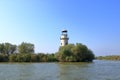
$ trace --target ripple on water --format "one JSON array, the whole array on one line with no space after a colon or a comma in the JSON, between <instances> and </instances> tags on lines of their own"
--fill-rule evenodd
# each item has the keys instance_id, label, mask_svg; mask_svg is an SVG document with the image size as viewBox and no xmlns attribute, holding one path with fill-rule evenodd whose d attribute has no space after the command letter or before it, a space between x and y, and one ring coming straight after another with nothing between
<instances>
[{"instance_id":1,"label":"ripple on water","mask_svg":"<svg viewBox=\"0 0 120 80\"><path fill-rule=\"evenodd\" d=\"M106 61L100 60L96 60L92 63L0 63L0 80L120 80L119 74L120 72L119 65L120 67L120 61Z\"/></svg>"}]
</instances>

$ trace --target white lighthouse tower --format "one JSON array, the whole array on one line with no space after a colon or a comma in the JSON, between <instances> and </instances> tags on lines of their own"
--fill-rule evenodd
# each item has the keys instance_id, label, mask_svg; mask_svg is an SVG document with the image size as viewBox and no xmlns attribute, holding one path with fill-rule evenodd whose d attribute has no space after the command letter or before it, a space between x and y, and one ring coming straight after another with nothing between
<instances>
[{"instance_id":1,"label":"white lighthouse tower","mask_svg":"<svg viewBox=\"0 0 120 80\"><path fill-rule=\"evenodd\" d=\"M63 30L60 38L61 42L61 46L64 46L68 44L68 40L69 40L67 33L67 30Z\"/></svg>"}]
</instances>

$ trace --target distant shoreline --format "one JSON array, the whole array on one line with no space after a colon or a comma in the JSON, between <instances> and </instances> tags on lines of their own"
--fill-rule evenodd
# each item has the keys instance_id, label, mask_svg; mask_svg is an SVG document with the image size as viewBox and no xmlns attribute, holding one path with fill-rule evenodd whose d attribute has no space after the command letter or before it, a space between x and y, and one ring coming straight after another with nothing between
<instances>
[{"instance_id":1,"label":"distant shoreline","mask_svg":"<svg viewBox=\"0 0 120 80\"><path fill-rule=\"evenodd\" d=\"M116 61L120 61L120 55L110 55L106 56L99 56L94 59L98 60L111 60Z\"/></svg>"}]
</instances>

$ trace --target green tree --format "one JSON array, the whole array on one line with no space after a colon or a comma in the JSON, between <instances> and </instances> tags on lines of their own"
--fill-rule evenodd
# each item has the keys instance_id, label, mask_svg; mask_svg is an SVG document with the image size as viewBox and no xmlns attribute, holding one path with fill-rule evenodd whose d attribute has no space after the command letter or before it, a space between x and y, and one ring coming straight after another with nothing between
<instances>
[{"instance_id":1,"label":"green tree","mask_svg":"<svg viewBox=\"0 0 120 80\"><path fill-rule=\"evenodd\" d=\"M88 61L92 61L94 59L94 55L92 51L87 48L87 46L80 43L76 43L76 45L72 44L69 44L65 46L60 47L58 52L56 54L56 59L57 57L58 61L67 62L79 62L84 61L82 62Z\"/></svg>"},{"instance_id":2,"label":"green tree","mask_svg":"<svg viewBox=\"0 0 120 80\"><path fill-rule=\"evenodd\" d=\"M40 62L44 61L41 59L44 57L44 53L38 53L38 61Z\"/></svg>"},{"instance_id":3,"label":"green tree","mask_svg":"<svg viewBox=\"0 0 120 80\"><path fill-rule=\"evenodd\" d=\"M17 54L11 54L9 57L9 61L12 62L17 62L17 58L16 60L17 56Z\"/></svg>"},{"instance_id":4,"label":"green tree","mask_svg":"<svg viewBox=\"0 0 120 80\"><path fill-rule=\"evenodd\" d=\"M34 44L23 42L18 46L18 49L19 53L34 53Z\"/></svg>"},{"instance_id":5,"label":"green tree","mask_svg":"<svg viewBox=\"0 0 120 80\"><path fill-rule=\"evenodd\" d=\"M0 46L0 53L4 53L4 43L1 43Z\"/></svg>"},{"instance_id":6,"label":"green tree","mask_svg":"<svg viewBox=\"0 0 120 80\"><path fill-rule=\"evenodd\" d=\"M69 44L65 46L62 46L60 47L58 52L56 53L56 57L59 61L64 62L68 61L68 58L73 55L71 49L72 51L72 49L74 46L74 44Z\"/></svg>"},{"instance_id":7,"label":"green tree","mask_svg":"<svg viewBox=\"0 0 120 80\"><path fill-rule=\"evenodd\" d=\"M89 61L93 61L91 60L95 59L95 55L93 53L90 49L88 49L87 54L85 55L87 55L85 60Z\"/></svg>"},{"instance_id":8,"label":"green tree","mask_svg":"<svg viewBox=\"0 0 120 80\"><path fill-rule=\"evenodd\" d=\"M48 62L53 62L58 60L56 59L54 54L47 54L48 60Z\"/></svg>"},{"instance_id":9,"label":"green tree","mask_svg":"<svg viewBox=\"0 0 120 80\"><path fill-rule=\"evenodd\" d=\"M12 54L16 52L17 50L17 46L15 45L11 45L11 49L10 53Z\"/></svg>"},{"instance_id":10,"label":"green tree","mask_svg":"<svg viewBox=\"0 0 120 80\"><path fill-rule=\"evenodd\" d=\"M72 47L72 52L77 62L81 61L85 61L87 54L88 49L87 46L80 43L76 43L76 45L73 49Z\"/></svg>"},{"instance_id":11,"label":"green tree","mask_svg":"<svg viewBox=\"0 0 120 80\"><path fill-rule=\"evenodd\" d=\"M11 44L9 43L5 43L4 46L4 53L8 55L10 54L11 50Z\"/></svg>"},{"instance_id":12,"label":"green tree","mask_svg":"<svg viewBox=\"0 0 120 80\"><path fill-rule=\"evenodd\" d=\"M9 43L3 43L1 44L0 45L0 53L3 53L7 55L12 54L16 51L17 46L15 45L13 45Z\"/></svg>"},{"instance_id":13,"label":"green tree","mask_svg":"<svg viewBox=\"0 0 120 80\"><path fill-rule=\"evenodd\" d=\"M0 62L7 62L8 60L8 56L4 54L0 54Z\"/></svg>"},{"instance_id":14,"label":"green tree","mask_svg":"<svg viewBox=\"0 0 120 80\"><path fill-rule=\"evenodd\" d=\"M38 58L39 58L37 54L31 54L31 60L29 61L34 62L38 62Z\"/></svg>"}]
</instances>

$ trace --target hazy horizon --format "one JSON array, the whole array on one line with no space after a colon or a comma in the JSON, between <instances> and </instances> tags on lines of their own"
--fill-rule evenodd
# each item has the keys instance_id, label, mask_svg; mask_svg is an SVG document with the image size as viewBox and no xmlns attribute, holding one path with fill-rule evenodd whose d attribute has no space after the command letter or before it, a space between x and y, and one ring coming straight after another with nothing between
<instances>
[{"instance_id":1,"label":"hazy horizon","mask_svg":"<svg viewBox=\"0 0 120 80\"><path fill-rule=\"evenodd\" d=\"M57 52L60 45L60 42L61 30L66 29L68 30L69 42L70 43L82 43L86 45L93 51L96 56L109 55L120 55L120 36L119 38L120 30L120 4L119 6L120 1L118 0L66 0L1 0L0 3L0 43L8 42L10 43L19 45L22 42L26 42L33 43L35 46L35 52L38 53L38 52L51 53Z\"/></svg>"}]
</instances>

